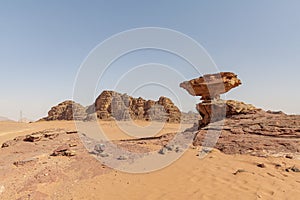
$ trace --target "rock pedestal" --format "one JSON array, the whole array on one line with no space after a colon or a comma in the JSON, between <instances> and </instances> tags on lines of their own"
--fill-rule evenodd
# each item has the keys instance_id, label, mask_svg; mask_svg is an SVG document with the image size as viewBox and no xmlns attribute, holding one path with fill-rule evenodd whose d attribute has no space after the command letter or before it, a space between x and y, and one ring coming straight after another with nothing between
<instances>
[{"instance_id":1,"label":"rock pedestal","mask_svg":"<svg viewBox=\"0 0 300 200\"><path fill-rule=\"evenodd\" d=\"M241 85L241 81L237 77L237 75L231 72L223 72L215 74L208 74L198 78L183 82L180 86L188 91L190 95L197 96L201 96L202 102L196 105L196 108L202 118L199 122L199 128L203 127L209 124L209 123L219 121L229 116L239 114L253 112L257 110L254 106L241 102L230 100L227 101L220 99L220 95L225 93L234 88Z\"/></svg>"}]
</instances>

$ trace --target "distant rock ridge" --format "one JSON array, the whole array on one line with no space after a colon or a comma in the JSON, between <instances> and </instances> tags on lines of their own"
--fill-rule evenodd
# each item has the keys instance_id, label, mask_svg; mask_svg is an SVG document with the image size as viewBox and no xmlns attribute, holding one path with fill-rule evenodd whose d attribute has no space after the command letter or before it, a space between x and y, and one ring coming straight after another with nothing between
<instances>
[{"instance_id":1,"label":"distant rock ridge","mask_svg":"<svg viewBox=\"0 0 300 200\"><path fill-rule=\"evenodd\" d=\"M199 119L200 115L193 113L186 113L182 114L178 107L172 102L169 98L162 96L156 101L152 100L146 100L140 97L136 98L130 96L126 94L122 94L114 91L105 90L98 96L93 104L87 107L85 107L73 101L69 100L63 102L51 108L52 109L48 112L48 116L42 119L47 121L56 120L87 120L85 121L95 120L95 116L96 117L101 120L114 120L114 119L119 121L123 120L125 121L130 119L135 120L160 121L174 123L180 123L181 121L185 123L191 123L195 122Z\"/></svg>"},{"instance_id":2,"label":"distant rock ridge","mask_svg":"<svg viewBox=\"0 0 300 200\"><path fill-rule=\"evenodd\" d=\"M179 109L169 98L165 97L160 97L158 101L146 100L140 97L134 98L126 94L121 94L114 91L103 91L96 100L94 105L94 109L97 115L97 118L104 120L109 120L113 118L117 120L127 120L131 119L136 120L148 120L165 121L170 122L179 123L181 119L181 113Z\"/></svg>"}]
</instances>

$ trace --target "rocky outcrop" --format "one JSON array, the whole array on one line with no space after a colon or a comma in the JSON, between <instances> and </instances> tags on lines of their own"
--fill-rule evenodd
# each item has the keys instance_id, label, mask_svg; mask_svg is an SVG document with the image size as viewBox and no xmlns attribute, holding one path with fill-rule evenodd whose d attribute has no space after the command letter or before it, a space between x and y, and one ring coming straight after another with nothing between
<instances>
[{"instance_id":1,"label":"rocky outcrop","mask_svg":"<svg viewBox=\"0 0 300 200\"><path fill-rule=\"evenodd\" d=\"M188 91L191 95L196 96L202 96L201 100L203 101L195 106L202 118L199 122L199 128L203 127L207 125L212 122L220 121L226 117L238 114L247 113L255 113L258 109L251 105L236 101L232 100L228 100L228 101L220 99L220 94L225 93L241 84L241 80L237 78L237 75L231 72L219 72L221 73L204 75L204 76L181 83L180 86Z\"/></svg>"},{"instance_id":2,"label":"rocky outcrop","mask_svg":"<svg viewBox=\"0 0 300 200\"><path fill-rule=\"evenodd\" d=\"M138 120L151 120L172 122L179 123L181 118L181 113L177 106L167 97L160 97L158 101L146 100L140 97L138 98L134 98L126 94L122 94L112 91L103 91L98 97L93 106L87 110L94 111L97 113L97 118L104 120L109 120L113 119L120 120L131 120L129 119Z\"/></svg>"},{"instance_id":3,"label":"rocky outcrop","mask_svg":"<svg viewBox=\"0 0 300 200\"><path fill-rule=\"evenodd\" d=\"M52 107L50 111L48 112L48 116L42 119L43 120L49 121L54 120L82 120L86 118L86 114L85 110L86 110L83 106L70 100L68 100L61 103L56 106Z\"/></svg>"},{"instance_id":4,"label":"rocky outcrop","mask_svg":"<svg viewBox=\"0 0 300 200\"><path fill-rule=\"evenodd\" d=\"M210 101L206 101L202 103L196 104L196 108L202 117L202 118L199 122L199 127L203 127L212 122L220 121L226 117L228 117L234 115L252 113L254 113L259 110L252 105L250 104L246 104L242 102L231 100L227 100L217 99L219 100Z\"/></svg>"},{"instance_id":5,"label":"rocky outcrop","mask_svg":"<svg viewBox=\"0 0 300 200\"><path fill-rule=\"evenodd\" d=\"M220 100L219 95L226 92L235 87L241 84L241 82L234 73L222 72L219 74L212 74L208 75L182 83L180 86L187 90L189 93L195 96L202 96L202 102L196 105L196 108L202 117L197 127L193 127L198 130L193 142L194 146L199 146L212 148L213 147L218 149L225 153L232 154L248 154L260 156L276 155L274 156L295 155L299 156L300 149L299 145L300 141L300 116L292 115L287 115L282 112L273 112L255 108L254 106L237 101L231 100Z\"/></svg>"},{"instance_id":6,"label":"rocky outcrop","mask_svg":"<svg viewBox=\"0 0 300 200\"><path fill-rule=\"evenodd\" d=\"M160 97L157 101L151 100L146 100L140 97L136 98L130 96L126 94L121 94L117 92L113 91L103 91L97 98L93 104L87 107L83 107L83 106L73 101L68 100L61 103L56 106L52 107L50 111L48 112L48 116L40 120L52 121L50 120L81 120L90 121L98 119L103 120L136 120L159 121L174 123L192 123L196 120L199 119L199 115L185 113L181 119L181 112L177 106L167 97Z\"/></svg>"},{"instance_id":7,"label":"rocky outcrop","mask_svg":"<svg viewBox=\"0 0 300 200\"><path fill-rule=\"evenodd\" d=\"M254 113L241 113L227 117L222 128L218 122L211 123L205 127L201 128L194 139L194 145L203 145L205 138L207 139L208 135L208 131L221 130L221 134L215 146L214 147L227 154L248 154L260 156L272 155L279 156L290 154L299 154L300 150L300 116L294 115L287 115L281 112L275 112L259 110Z\"/></svg>"},{"instance_id":8,"label":"rocky outcrop","mask_svg":"<svg viewBox=\"0 0 300 200\"><path fill-rule=\"evenodd\" d=\"M237 87L237 86L241 85L241 81L237 77L237 75L231 72L219 72L221 73L212 74L208 74L198 78L190 80L191 81L186 81L180 84L180 87L186 89L189 93L190 94L194 96L202 96L202 100L209 100L218 99L220 95L227 92L233 88Z\"/></svg>"}]
</instances>

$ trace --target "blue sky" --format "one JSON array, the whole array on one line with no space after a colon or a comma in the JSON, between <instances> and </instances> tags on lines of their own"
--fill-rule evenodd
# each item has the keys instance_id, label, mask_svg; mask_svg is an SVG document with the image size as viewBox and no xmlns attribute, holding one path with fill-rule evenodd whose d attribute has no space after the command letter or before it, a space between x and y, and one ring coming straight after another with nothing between
<instances>
[{"instance_id":1,"label":"blue sky","mask_svg":"<svg viewBox=\"0 0 300 200\"><path fill-rule=\"evenodd\" d=\"M217 65L220 71L234 71L242 79L243 85L231 91L225 98L244 101L265 109L280 110L289 113L300 113L300 95L298 91L300 84L299 74L300 70L300 22L299 1L263 0L241 1L236 0L218 1L178 1L172 0L150 1L94 1L58 0L48 1L28 0L24 1L10 0L2 0L0 4L0 78L1 82L0 115L18 119L20 109L28 119L37 119L43 117L51 107L64 100L72 98L73 86L79 66L94 47L107 38L122 31L134 28L154 26L173 29L181 32L193 38L207 50ZM136 55L131 59L138 59L142 63L146 63L158 57L150 52L149 57ZM196 101L186 102L183 106L184 110L192 109ZM123 66L128 65L130 59L123 59ZM153 94L153 98L157 98L157 94Z\"/></svg>"}]
</instances>

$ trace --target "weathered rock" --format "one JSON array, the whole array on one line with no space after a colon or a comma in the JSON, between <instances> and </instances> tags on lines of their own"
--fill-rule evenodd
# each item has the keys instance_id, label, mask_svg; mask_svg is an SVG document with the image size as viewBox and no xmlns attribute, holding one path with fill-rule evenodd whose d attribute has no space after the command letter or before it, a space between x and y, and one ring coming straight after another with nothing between
<instances>
[{"instance_id":1,"label":"weathered rock","mask_svg":"<svg viewBox=\"0 0 300 200\"><path fill-rule=\"evenodd\" d=\"M109 157L109 154L104 152L99 153L97 155L101 157Z\"/></svg>"},{"instance_id":2,"label":"weathered rock","mask_svg":"<svg viewBox=\"0 0 300 200\"><path fill-rule=\"evenodd\" d=\"M295 166L294 166L290 169L294 172L300 172L300 169Z\"/></svg>"},{"instance_id":3,"label":"weathered rock","mask_svg":"<svg viewBox=\"0 0 300 200\"><path fill-rule=\"evenodd\" d=\"M163 155L167 153L168 149L164 147L162 148L158 151L158 153Z\"/></svg>"},{"instance_id":4,"label":"weathered rock","mask_svg":"<svg viewBox=\"0 0 300 200\"><path fill-rule=\"evenodd\" d=\"M300 116L291 115L287 115L282 112L263 111L249 104L232 100L223 100L219 99L219 95L226 92L235 87L239 86L241 82L234 73L226 72L222 72L219 74L211 74L189 81L181 83L180 86L187 90L191 94L195 96L202 96L203 102L197 104L196 108L203 119L199 120L198 131L194 139L193 145L197 146L202 145L203 147L216 148L225 153L232 154L240 153L241 154L248 154L260 156L264 156L280 154L294 154L300 152ZM220 131L221 135L217 134L213 135L216 131Z\"/></svg>"},{"instance_id":5,"label":"weathered rock","mask_svg":"<svg viewBox=\"0 0 300 200\"><path fill-rule=\"evenodd\" d=\"M279 153L286 155L286 154L290 155L300 152L300 116L294 115L278 114L274 114L270 112L266 112L262 110L259 110L254 113L240 114L228 116L224 122L224 126L220 127L218 122L211 123L207 126L201 128L195 137L193 144L196 146L203 145L204 140L208 137L207 134L210 130L212 131L217 129L221 130L221 135L214 147L227 154L240 154L263 155L275 155Z\"/></svg>"},{"instance_id":6,"label":"weathered rock","mask_svg":"<svg viewBox=\"0 0 300 200\"><path fill-rule=\"evenodd\" d=\"M16 161L13 163L16 167L24 165L28 163L34 162L38 160L38 158L27 158L29 159L20 160Z\"/></svg>"},{"instance_id":7,"label":"weathered rock","mask_svg":"<svg viewBox=\"0 0 300 200\"><path fill-rule=\"evenodd\" d=\"M33 134L27 135L24 140L25 141L31 142L35 142L41 140L43 136L44 135L39 133L35 133Z\"/></svg>"},{"instance_id":8,"label":"weathered rock","mask_svg":"<svg viewBox=\"0 0 300 200\"><path fill-rule=\"evenodd\" d=\"M241 84L241 82L237 77L237 75L231 72L219 72L221 73L212 74L208 74L198 78L190 80L191 81L186 81L180 84L180 88L181 87L187 90L191 95L196 96L202 96L202 100L207 100L218 99L220 94L221 94L225 93Z\"/></svg>"},{"instance_id":9,"label":"weathered rock","mask_svg":"<svg viewBox=\"0 0 300 200\"><path fill-rule=\"evenodd\" d=\"M266 165L264 163L260 163L256 165L258 166L256 167L262 168L266 168Z\"/></svg>"},{"instance_id":10,"label":"weathered rock","mask_svg":"<svg viewBox=\"0 0 300 200\"><path fill-rule=\"evenodd\" d=\"M125 155L121 155L116 159L121 160L127 160L128 158L129 157Z\"/></svg>"},{"instance_id":11,"label":"weathered rock","mask_svg":"<svg viewBox=\"0 0 300 200\"><path fill-rule=\"evenodd\" d=\"M74 134L79 132L76 130L72 130L74 131L66 131L66 134Z\"/></svg>"},{"instance_id":12,"label":"weathered rock","mask_svg":"<svg viewBox=\"0 0 300 200\"><path fill-rule=\"evenodd\" d=\"M293 159L293 156L289 154L285 156L285 158L292 159Z\"/></svg>"},{"instance_id":13,"label":"weathered rock","mask_svg":"<svg viewBox=\"0 0 300 200\"><path fill-rule=\"evenodd\" d=\"M300 171L300 169L295 166L291 166L293 167L289 167L285 169L286 172L290 172L290 171L299 173Z\"/></svg>"},{"instance_id":14,"label":"weathered rock","mask_svg":"<svg viewBox=\"0 0 300 200\"><path fill-rule=\"evenodd\" d=\"M246 170L242 169L238 169L237 171L232 174L234 175L238 175L236 174L247 172Z\"/></svg>"},{"instance_id":15,"label":"weathered rock","mask_svg":"<svg viewBox=\"0 0 300 200\"><path fill-rule=\"evenodd\" d=\"M54 120L82 120L86 118L86 114L85 110L86 110L83 106L70 100L68 100L61 103L56 106L52 107L50 111L48 112L48 116L42 119L43 120L49 121Z\"/></svg>"},{"instance_id":16,"label":"weathered rock","mask_svg":"<svg viewBox=\"0 0 300 200\"><path fill-rule=\"evenodd\" d=\"M146 100L140 97L138 98L134 98L126 94L122 94L112 91L103 91L96 100L94 104L94 108L89 108L88 110L92 111L94 110L97 114L97 118L104 120L110 120L114 119L119 120L149 120L162 121L173 122L177 123L180 122L181 114L180 110L174 104L169 98L164 97L160 97L158 101ZM93 114L90 111L89 115Z\"/></svg>"},{"instance_id":17,"label":"weathered rock","mask_svg":"<svg viewBox=\"0 0 300 200\"><path fill-rule=\"evenodd\" d=\"M67 145L62 145L58 147L54 150L52 155L54 156L58 155L62 152L69 150L70 150L69 146Z\"/></svg>"},{"instance_id":18,"label":"weathered rock","mask_svg":"<svg viewBox=\"0 0 300 200\"><path fill-rule=\"evenodd\" d=\"M76 152L72 150L71 151L68 145L63 145L61 146L60 146L56 149L55 149L51 155L52 156L75 156L76 154Z\"/></svg>"},{"instance_id":19,"label":"weathered rock","mask_svg":"<svg viewBox=\"0 0 300 200\"><path fill-rule=\"evenodd\" d=\"M229 117L233 115L252 113L254 113L259 110L250 104L246 104L242 102L231 100L225 100L217 99L219 100L209 101L197 104L196 107L202 118L199 125L201 127L205 126L211 122L215 122L224 119L225 117Z\"/></svg>"},{"instance_id":20,"label":"weathered rock","mask_svg":"<svg viewBox=\"0 0 300 200\"><path fill-rule=\"evenodd\" d=\"M125 120L146 120L168 122L173 123L177 123L181 122L181 113L177 106L167 97L160 97L158 101L146 100L140 97L138 98L134 98L126 94L121 94L117 92L113 91L103 91L97 98L93 104L87 107L84 107L79 104L72 101L65 101L51 108L52 109L48 112L48 116L42 119L47 121L54 120L73 120L94 121L98 119L105 120L116 120L120 121ZM183 119L183 123L190 123L195 121L199 119L199 115L185 113Z\"/></svg>"},{"instance_id":21,"label":"weathered rock","mask_svg":"<svg viewBox=\"0 0 300 200\"><path fill-rule=\"evenodd\" d=\"M105 145L103 144L97 144L96 146L95 144L94 151L96 151L98 153L102 153L105 149Z\"/></svg>"},{"instance_id":22,"label":"weathered rock","mask_svg":"<svg viewBox=\"0 0 300 200\"><path fill-rule=\"evenodd\" d=\"M4 148L9 147L9 144L5 142L4 142L1 147L2 148Z\"/></svg>"},{"instance_id":23,"label":"weathered rock","mask_svg":"<svg viewBox=\"0 0 300 200\"><path fill-rule=\"evenodd\" d=\"M227 101L220 99L220 94L225 93L241 84L241 82L234 73L230 72L222 72L215 74L209 74L202 77L183 82L180 86L188 91L191 95L196 96L202 96L203 102L197 104L196 108L203 119L199 121L199 128L203 127L212 122L220 121L226 117L236 114L247 113L257 109L251 105L245 104L246 103L231 100Z\"/></svg>"},{"instance_id":24,"label":"weathered rock","mask_svg":"<svg viewBox=\"0 0 300 200\"><path fill-rule=\"evenodd\" d=\"M18 138L18 137L13 140L19 141L17 140L23 140L29 142L35 142L39 141L44 138L45 139L53 139L57 137L58 137L59 134L62 134L66 132L62 129L46 129L46 130L35 132L25 136L24 138L22 137Z\"/></svg>"}]
</instances>

